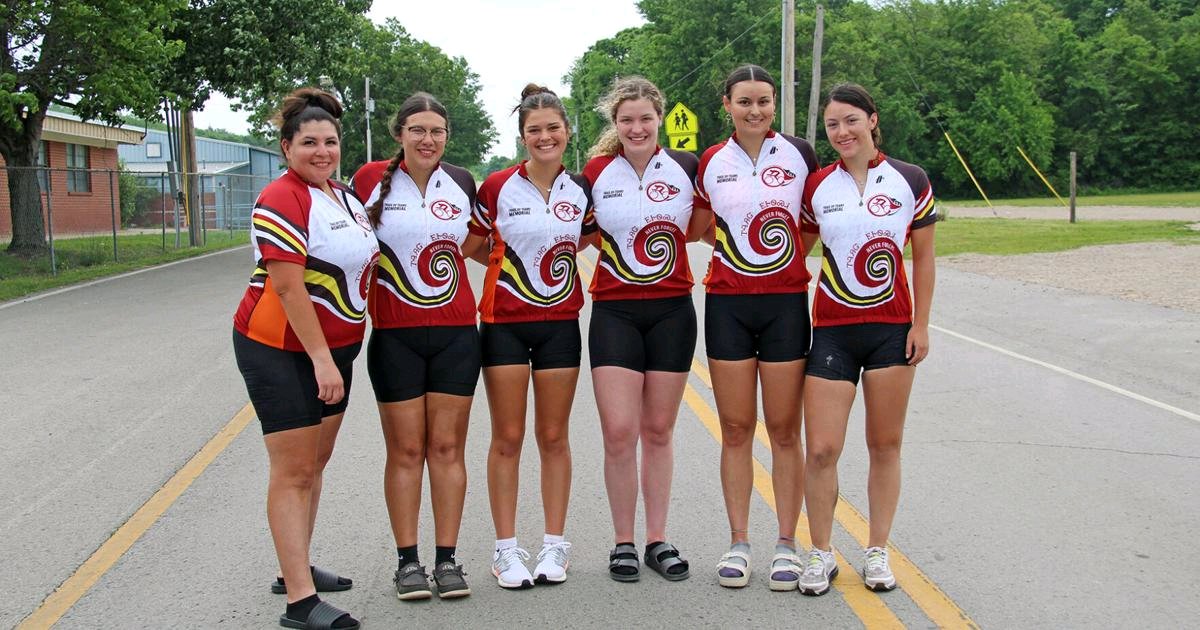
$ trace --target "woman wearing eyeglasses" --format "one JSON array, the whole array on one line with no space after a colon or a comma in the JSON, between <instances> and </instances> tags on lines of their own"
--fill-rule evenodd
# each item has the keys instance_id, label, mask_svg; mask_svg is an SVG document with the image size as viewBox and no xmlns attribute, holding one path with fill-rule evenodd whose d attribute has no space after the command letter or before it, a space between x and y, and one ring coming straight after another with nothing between
<instances>
[{"instance_id":1,"label":"woman wearing eyeglasses","mask_svg":"<svg viewBox=\"0 0 1200 630\"><path fill-rule=\"evenodd\" d=\"M446 108L431 95L420 91L403 102L390 127L402 147L390 161L366 164L354 177L355 189L367 199L367 212L380 240L380 262L369 296L373 331L367 347L368 369L378 404L387 451L384 480L385 498L400 561L393 581L400 600L431 598L429 576L418 558L418 523L424 468L428 465L435 526L435 559L432 577L440 598L462 597L471 594L455 555L466 489L464 452L470 409L480 370L480 345L473 299L463 257L483 244L483 238L469 237L467 226L476 195L476 184L467 170L441 162L450 130Z\"/></svg>"}]
</instances>

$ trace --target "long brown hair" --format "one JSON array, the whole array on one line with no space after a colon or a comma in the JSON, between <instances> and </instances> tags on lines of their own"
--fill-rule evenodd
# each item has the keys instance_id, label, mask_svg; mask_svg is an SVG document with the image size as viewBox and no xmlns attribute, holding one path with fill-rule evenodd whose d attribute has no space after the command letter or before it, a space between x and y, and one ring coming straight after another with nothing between
<instances>
[{"instance_id":1,"label":"long brown hair","mask_svg":"<svg viewBox=\"0 0 1200 630\"><path fill-rule=\"evenodd\" d=\"M615 126L616 112L624 101L643 99L648 100L661 118L664 114L664 96L655 84L639 75L615 79L608 93L599 99L596 106L596 111L607 119L608 125L588 152L588 157L609 156L616 155L621 145Z\"/></svg>"}]
</instances>

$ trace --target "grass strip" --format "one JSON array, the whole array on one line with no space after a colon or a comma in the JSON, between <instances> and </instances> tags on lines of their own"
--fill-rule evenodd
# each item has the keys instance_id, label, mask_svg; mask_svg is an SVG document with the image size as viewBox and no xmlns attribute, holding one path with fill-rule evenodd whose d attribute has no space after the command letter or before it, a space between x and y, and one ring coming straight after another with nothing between
<instances>
[{"instance_id":1,"label":"grass strip","mask_svg":"<svg viewBox=\"0 0 1200 630\"><path fill-rule=\"evenodd\" d=\"M1007 255L1062 251L1089 246L1149 242L1170 242L1178 244L1200 244L1200 231L1190 229L1186 221L1127 221L1123 220L1078 222L1074 224L1064 221L1033 219L963 218L951 217L937 225L936 250L939 256L972 253L996 255Z\"/></svg>"},{"instance_id":2,"label":"grass strip","mask_svg":"<svg viewBox=\"0 0 1200 630\"><path fill-rule=\"evenodd\" d=\"M1128 206L1151 207L1200 207L1200 191L1160 193L1092 195L1078 196L1076 202L1077 206ZM1053 196L1043 197L1004 199L991 198L993 206L1044 207L1062 207L1061 203ZM945 200L939 199L939 203L945 204L952 211L953 207L984 207L988 205L981 199Z\"/></svg>"}]
</instances>

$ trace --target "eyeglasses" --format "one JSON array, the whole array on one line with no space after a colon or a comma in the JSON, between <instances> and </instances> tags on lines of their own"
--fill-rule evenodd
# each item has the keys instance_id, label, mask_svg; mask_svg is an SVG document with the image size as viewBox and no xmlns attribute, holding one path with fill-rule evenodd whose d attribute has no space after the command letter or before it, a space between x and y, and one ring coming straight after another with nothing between
<instances>
[{"instance_id":1,"label":"eyeglasses","mask_svg":"<svg viewBox=\"0 0 1200 630\"><path fill-rule=\"evenodd\" d=\"M428 129L418 126L408 126L403 129L412 136L416 140L423 140L427 134L432 136L435 141L442 141L446 139L449 133L447 128L439 127Z\"/></svg>"}]
</instances>

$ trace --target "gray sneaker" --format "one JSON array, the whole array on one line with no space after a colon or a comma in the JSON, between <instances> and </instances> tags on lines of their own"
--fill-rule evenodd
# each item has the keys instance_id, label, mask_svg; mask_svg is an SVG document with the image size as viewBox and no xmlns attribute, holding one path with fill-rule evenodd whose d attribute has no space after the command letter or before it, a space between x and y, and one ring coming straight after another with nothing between
<instances>
[{"instance_id":1,"label":"gray sneaker","mask_svg":"<svg viewBox=\"0 0 1200 630\"><path fill-rule=\"evenodd\" d=\"M428 576L424 567L415 562L409 562L398 569L394 576L394 582L398 599L403 600L412 600L427 599L432 596L428 581Z\"/></svg>"},{"instance_id":2,"label":"gray sneaker","mask_svg":"<svg viewBox=\"0 0 1200 630\"><path fill-rule=\"evenodd\" d=\"M471 591L465 580L465 574L462 565L457 565L452 562L446 561L437 564L433 572L433 579L437 589L439 597L443 599L458 598L470 595Z\"/></svg>"},{"instance_id":3,"label":"gray sneaker","mask_svg":"<svg viewBox=\"0 0 1200 630\"><path fill-rule=\"evenodd\" d=\"M890 591L896 587L896 581L889 565L887 548L875 547L868 547L864 553L864 563L862 574L865 586L874 591Z\"/></svg>"},{"instance_id":4,"label":"gray sneaker","mask_svg":"<svg viewBox=\"0 0 1200 630\"><path fill-rule=\"evenodd\" d=\"M804 565L803 570L798 579L797 588L803 595L817 596L822 595L829 591L832 580L838 575L838 567L834 554L830 551L823 551L814 547L809 553Z\"/></svg>"}]
</instances>

